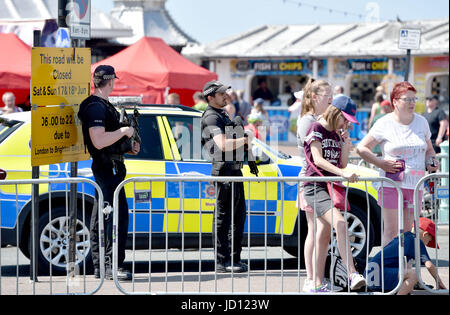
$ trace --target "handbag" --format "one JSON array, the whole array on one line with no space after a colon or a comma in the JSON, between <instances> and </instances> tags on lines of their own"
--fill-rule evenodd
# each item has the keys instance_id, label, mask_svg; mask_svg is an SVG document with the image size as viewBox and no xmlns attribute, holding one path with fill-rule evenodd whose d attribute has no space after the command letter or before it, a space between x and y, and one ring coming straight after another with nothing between
<instances>
[{"instance_id":1,"label":"handbag","mask_svg":"<svg viewBox=\"0 0 450 315\"><path fill-rule=\"evenodd\" d=\"M399 162L403 165L402 166L401 169L394 173L386 172L386 177L391 179L395 181L403 181L404 177L405 165L405 160L401 159L400 159L396 161Z\"/></svg>"},{"instance_id":2,"label":"handbag","mask_svg":"<svg viewBox=\"0 0 450 315\"><path fill-rule=\"evenodd\" d=\"M349 210L351 209L349 201L345 199L346 193L346 187L340 183L336 182L333 182L333 187L330 182L327 182L327 189L330 197L333 203L333 206L341 210L345 210L345 209ZM318 169L309 159L305 154L305 157L307 162L319 175L324 176Z\"/></svg>"}]
</instances>

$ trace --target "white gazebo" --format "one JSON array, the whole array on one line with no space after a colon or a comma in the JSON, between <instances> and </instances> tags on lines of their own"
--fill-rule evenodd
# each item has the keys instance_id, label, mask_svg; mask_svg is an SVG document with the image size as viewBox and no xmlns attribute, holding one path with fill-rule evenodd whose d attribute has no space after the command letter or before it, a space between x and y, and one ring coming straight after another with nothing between
<instances>
[{"instance_id":1,"label":"white gazebo","mask_svg":"<svg viewBox=\"0 0 450 315\"><path fill-rule=\"evenodd\" d=\"M42 29L46 20L58 18L58 0L22 0L18 1L6 0L0 0L0 33L14 33L20 37L23 41L30 45L33 43L33 29ZM131 27L124 25L110 15L104 13L91 6L91 39L112 39L132 36L133 32Z\"/></svg>"},{"instance_id":2,"label":"white gazebo","mask_svg":"<svg viewBox=\"0 0 450 315\"><path fill-rule=\"evenodd\" d=\"M133 31L133 36L125 38L118 38L117 42L124 45L131 45L140 39L144 36L151 37L161 37L169 46L181 48L189 44L197 43L197 41L185 33L175 22L170 15L165 6L167 0L114 0L114 6L111 12L112 16L122 23L131 27Z\"/></svg>"}]
</instances>

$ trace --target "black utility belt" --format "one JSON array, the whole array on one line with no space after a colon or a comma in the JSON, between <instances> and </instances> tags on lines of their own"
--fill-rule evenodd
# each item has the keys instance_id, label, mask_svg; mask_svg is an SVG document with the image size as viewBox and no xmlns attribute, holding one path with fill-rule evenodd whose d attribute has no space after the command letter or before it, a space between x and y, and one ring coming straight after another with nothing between
<instances>
[{"instance_id":1,"label":"black utility belt","mask_svg":"<svg viewBox=\"0 0 450 315\"><path fill-rule=\"evenodd\" d=\"M213 168L223 170L221 169L235 170L239 170L243 167L243 163L241 162L231 163L217 162L213 162Z\"/></svg>"},{"instance_id":2,"label":"black utility belt","mask_svg":"<svg viewBox=\"0 0 450 315\"><path fill-rule=\"evenodd\" d=\"M110 156L111 160L116 161L122 162L123 164L124 160L124 156L123 155L115 154L111 154Z\"/></svg>"},{"instance_id":3,"label":"black utility belt","mask_svg":"<svg viewBox=\"0 0 450 315\"><path fill-rule=\"evenodd\" d=\"M100 154L102 155L93 156L93 159L104 162L111 161L119 162L124 163L124 156L120 154Z\"/></svg>"}]
</instances>

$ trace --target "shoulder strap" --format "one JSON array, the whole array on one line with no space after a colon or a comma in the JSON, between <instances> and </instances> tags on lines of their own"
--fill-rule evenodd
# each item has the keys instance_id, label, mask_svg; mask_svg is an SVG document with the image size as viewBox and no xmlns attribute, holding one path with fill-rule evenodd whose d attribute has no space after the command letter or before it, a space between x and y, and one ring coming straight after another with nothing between
<instances>
[{"instance_id":1,"label":"shoulder strap","mask_svg":"<svg viewBox=\"0 0 450 315\"><path fill-rule=\"evenodd\" d=\"M320 176L324 176L318 169L310 160L308 157L308 156L305 152L305 158L307 162Z\"/></svg>"},{"instance_id":2,"label":"shoulder strap","mask_svg":"<svg viewBox=\"0 0 450 315\"><path fill-rule=\"evenodd\" d=\"M215 111L210 108L209 105L208 106L204 112L203 111L202 118L205 118L215 113Z\"/></svg>"},{"instance_id":3,"label":"shoulder strap","mask_svg":"<svg viewBox=\"0 0 450 315\"><path fill-rule=\"evenodd\" d=\"M307 162L320 176L324 176L312 162L311 162L306 153L305 154L305 158ZM340 169L340 159L339 162L339 166L338 166ZM342 150L341 153L342 155Z\"/></svg>"}]
</instances>

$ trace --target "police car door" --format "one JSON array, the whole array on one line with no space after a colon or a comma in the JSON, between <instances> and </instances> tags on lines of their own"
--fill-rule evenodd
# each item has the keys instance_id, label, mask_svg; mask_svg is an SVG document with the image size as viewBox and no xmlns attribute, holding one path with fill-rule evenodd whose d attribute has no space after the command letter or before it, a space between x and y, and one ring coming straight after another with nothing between
<instances>
[{"instance_id":1,"label":"police car door","mask_svg":"<svg viewBox=\"0 0 450 315\"><path fill-rule=\"evenodd\" d=\"M204 160L201 155L200 137L201 133L200 124L200 116L194 117L167 116L167 129L173 135L168 138L174 141L171 147L175 150L176 164L180 175L193 176L210 176L211 168L211 163ZM264 182L244 182L244 188L248 215L245 228L247 233L249 224L251 233L275 233L277 229L277 206L278 186L276 182ZM184 231L200 232L200 221L202 228L202 232L212 232L212 218L215 201L215 188L213 184L208 182L198 182L196 183L185 183L184 196ZM277 176L277 170L272 161L265 156L261 155L258 167L260 177L270 177ZM249 166L245 164L242 171L244 177L255 177L250 173ZM201 217L197 212L201 211Z\"/></svg>"}]
</instances>

